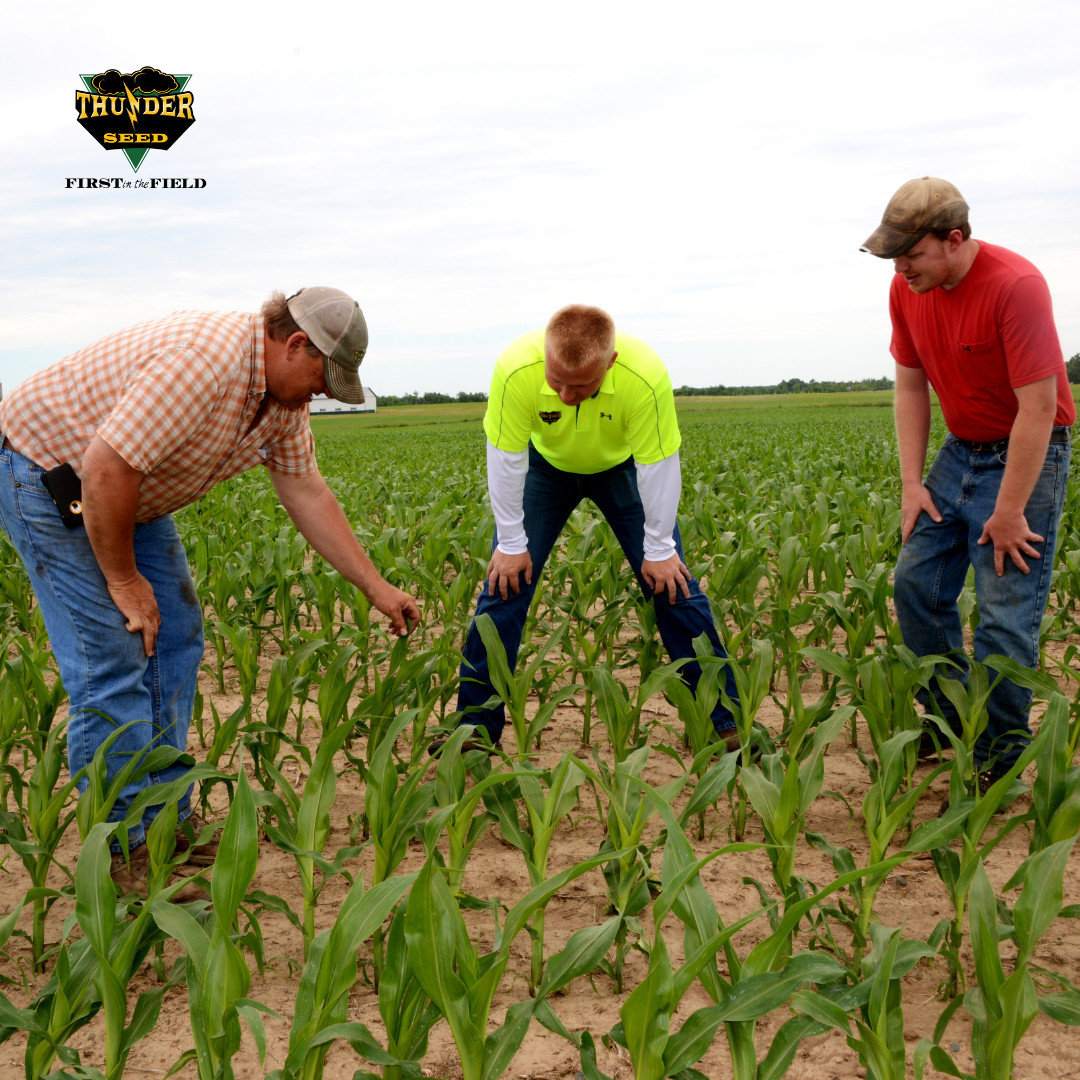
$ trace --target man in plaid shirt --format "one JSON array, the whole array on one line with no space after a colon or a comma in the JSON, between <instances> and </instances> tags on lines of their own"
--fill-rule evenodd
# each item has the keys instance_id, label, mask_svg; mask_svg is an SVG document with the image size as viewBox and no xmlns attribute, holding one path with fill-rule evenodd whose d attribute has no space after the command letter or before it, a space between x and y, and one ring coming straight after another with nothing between
<instances>
[{"instance_id":1,"label":"man in plaid shirt","mask_svg":"<svg viewBox=\"0 0 1080 1080\"><path fill-rule=\"evenodd\" d=\"M391 620L395 632L405 636L420 617L414 598L385 582L361 547L338 501L317 469L307 403L318 393L355 405L365 399L357 370L367 348L367 327L358 304L338 289L305 288L289 299L276 292L257 314L184 311L113 334L27 379L0 404L0 523L19 553L34 588L69 699L68 756L72 775L85 768L104 741L120 730L106 757L109 780L131 759L161 745L184 751L203 651L203 615L172 515L221 481L257 465L265 465L282 504L308 543ZM129 863L114 837L113 878L122 889L146 894L146 830L161 806L151 806L128 828ZM74 527L68 527L52 499L41 478L66 463L82 481ZM123 821L142 789L181 778L187 768L178 762L125 784L109 818ZM190 849L188 864L210 866L216 846L197 818L177 832L177 851ZM191 819L190 786L178 801L179 821ZM176 896L191 899L199 892L187 884Z\"/></svg>"}]
</instances>

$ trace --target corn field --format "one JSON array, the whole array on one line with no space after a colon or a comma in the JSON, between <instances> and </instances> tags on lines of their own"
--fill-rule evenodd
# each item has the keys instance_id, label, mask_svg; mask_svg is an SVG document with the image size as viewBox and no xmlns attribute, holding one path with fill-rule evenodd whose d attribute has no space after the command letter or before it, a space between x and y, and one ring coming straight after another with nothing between
<instances>
[{"instance_id":1,"label":"corn field","mask_svg":"<svg viewBox=\"0 0 1080 1080\"><path fill-rule=\"evenodd\" d=\"M490 632L484 638L508 722L501 753L459 752L463 730L432 760L427 743L454 730L460 651L488 559L491 536L479 405L473 421L393 427L337 417L316 427L319 464L380 572L418 598L423 620L409 640L394 639L364 597L305 547L260 471L222 485L177 516L205 613L207 649L188 747L202 815L225 826L206 901L179 905L170 899L177 786L153 794L165 807L150 832L151 886L147 901L117 901L109 876L110 790L96 761L81 799L65 765L66 702L36 605L14 551L0 533L0 1076L301 1080L514 1077L598 1080L967 1077L1076 1077L1080 1067L1080 863L1070 858L1080 827L1080 499L1069 493L1036 673L1001 658L950 688L964 725L960 736L941 725L941 753L923 760L914 690L934 684L945 658L916 657L903 647L892 611L891 574L900 542L899 470L890 408L841 406L683 412L681 529L687 564L710 597L738 686L739 752L718 752L708 717L724 685L724 664L705 650L696 696L683 685L609 529L587 505L576 510L537 590L516 672ZM982 794L971 758L992 678L1009 677L1034 691L1033 740L1013 770ZM970 587L961 602L971 628L980 616Z\"/></svg>"}]
</instances>

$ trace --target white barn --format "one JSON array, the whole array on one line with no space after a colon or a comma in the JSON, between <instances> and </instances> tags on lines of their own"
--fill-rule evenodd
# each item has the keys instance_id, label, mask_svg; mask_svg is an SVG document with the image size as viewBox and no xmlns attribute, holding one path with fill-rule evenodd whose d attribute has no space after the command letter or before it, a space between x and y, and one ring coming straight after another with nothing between
<instances>
[{"instance_id":1,"label":"white barn","mask_svg":"<svg viewBox=\"0 0 1080 1080\"><path fill-rule=\"evenodd\" d=\"M348 414L376 412L377 408L377 396L370 387L364 386L365 400L363 404L353 405L341 402L331 398L320 396L313 399L309 405L311 415L338 414Z\"/></svg>"}]
</instances>

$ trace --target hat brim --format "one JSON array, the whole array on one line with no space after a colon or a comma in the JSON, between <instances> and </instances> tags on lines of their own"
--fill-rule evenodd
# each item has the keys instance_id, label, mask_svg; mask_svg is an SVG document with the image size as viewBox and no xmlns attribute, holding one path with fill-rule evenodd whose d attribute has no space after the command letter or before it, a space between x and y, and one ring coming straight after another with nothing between
<instances>
[{"instance_id":1,"label":"hat brim","mask_svg":"<svg viewBox=\"0 0 1080 1080\"><path fill-rule=\"evenodd\" d=\"M921 231L916 233L900 232L882 223L861 246L860 250L868 252L880 258L891 259L901 256L925 237L930 230Z\"/></svg>"},{"instance_id":2,"label":"hat brim","mask_svg":"<svg viewBox=\"0 0 1080 1080\"><path fill-rule=\"evenodd\" d=\"M360 379L358 370L350 371L343 368L328 357L324 357L324 378L327 394L336 400L349 404L363 404L365 400L364 389Z\"/></svg>"}]
</instances>

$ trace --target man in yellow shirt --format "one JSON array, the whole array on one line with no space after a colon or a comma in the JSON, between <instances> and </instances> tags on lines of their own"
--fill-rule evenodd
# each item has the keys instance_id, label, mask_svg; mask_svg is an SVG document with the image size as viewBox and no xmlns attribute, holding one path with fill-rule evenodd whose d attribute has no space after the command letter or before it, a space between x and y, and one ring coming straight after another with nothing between
<instances>
[{"instance_id":1,"label":"man in yellow shirt","mask_svg":"<svg viewBox=\"0 0 1080 1080\"><path fill-rule=\"evenodd\" d=\"M599 308L573 304L556 312L545 329L528 333L512 343L497 360L485 420L489 493L496 523L493 551L476 612L493 618L511 666L515 665L529 606L545 562L566 521L583 497L592 499L611 526L646 596L653 596L658 628L671 659L694 657L693 640L706 633L717 656L726 656L713 621L710 604L684 563L676 515L681 491L680 438L669 375L659 356L644 342L616 331L612 318ZM504 706L484 707L494 692L488 673L486 651L474 621L466 638L458 703L463 722L483 728L492 743L499 740L504 722ZM738 748L734 717L720 702L711 716L716 730L731 751ZM701 676L700 665L695 661L682 669L687 684L694 690ZM735 682L728 669L724 688L732 701L738 700Z\"/></svg>"}]
</instances>

